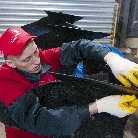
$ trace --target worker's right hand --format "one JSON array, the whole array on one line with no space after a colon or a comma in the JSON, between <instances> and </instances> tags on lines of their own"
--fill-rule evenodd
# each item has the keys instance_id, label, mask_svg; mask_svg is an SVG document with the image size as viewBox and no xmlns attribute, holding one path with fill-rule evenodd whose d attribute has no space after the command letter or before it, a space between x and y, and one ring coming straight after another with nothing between
<instances>
[{"instance_id":1,"label":"worker's right hand","mask_svg":"<svg viewBox=\"0 0 138 138\"><path fill-rule=\"evenodd\" d=\"M108 96L101 99L97 100L96 101L98 112L98 113L105 112L118 117L121 118L131 114L135 112L138 107L138 98L137 100L135 95L129 96L131 95L115 95L113 96Z\"/></svg>"},{"instance_id":2,"label":"worker's right hand","mask_svg":"<svg viewBox=\"0 0 138 138\"><path fill-rule=\"evenodd\" d=\"M116 54L115 54L109 58L107 62L107 63L111 69L112 71L112 72L117 79L124 85L128 87L131 87L132 85L132 84L137 87L138 87L138 64L135 63L130 61L127 59L125 59Z\"/></svg>"}]
</instances>

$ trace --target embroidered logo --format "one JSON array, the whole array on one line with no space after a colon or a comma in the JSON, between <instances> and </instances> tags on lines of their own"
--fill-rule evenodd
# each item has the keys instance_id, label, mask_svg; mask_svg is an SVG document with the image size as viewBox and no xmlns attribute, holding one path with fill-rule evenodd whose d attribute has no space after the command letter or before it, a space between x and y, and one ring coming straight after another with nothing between
<instances>
[{"instance_id":1,"label":"embroidered logo","mask_svg":"<svg viewBox=\"0 0 138 138\"><path fill-rule=\"evenodd\" d=\"M18 30L14 29L10 31L14 34L13 35L11 39L11 43L14 43L18 36L19 35L21 34Z\"/></svg>"},{"instance_id":2,"label":"embroidered logo","mask_svg":"<svg viewBox=\"0 0 138 138\"><path fill-rule=\"evenodd\" d=\"M0 51L0 52L4 58L4 54L3 51Z\"/></svg>"}]
</instances>

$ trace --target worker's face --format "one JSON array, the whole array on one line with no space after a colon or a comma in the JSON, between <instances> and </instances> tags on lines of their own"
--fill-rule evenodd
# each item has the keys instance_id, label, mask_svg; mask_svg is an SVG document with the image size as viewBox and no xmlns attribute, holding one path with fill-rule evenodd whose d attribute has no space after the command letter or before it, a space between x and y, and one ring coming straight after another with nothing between
<instances>
[{"instance_id":1,"label":"worker's face","mask_svg":"<svg viewBox=\"0 0 138 138\"><path fill-rule=\"evenodd\" d=\"M17 68L24 71L31 73L36 73L40 72L41 68L40 61L39 52L37 46L34 41L30 41L32 42L30 43L29 44L25 49L21 55L22 56L15 57L11 59L12 64L10 65L14 68Z\"/></svg>"}]
</instances>

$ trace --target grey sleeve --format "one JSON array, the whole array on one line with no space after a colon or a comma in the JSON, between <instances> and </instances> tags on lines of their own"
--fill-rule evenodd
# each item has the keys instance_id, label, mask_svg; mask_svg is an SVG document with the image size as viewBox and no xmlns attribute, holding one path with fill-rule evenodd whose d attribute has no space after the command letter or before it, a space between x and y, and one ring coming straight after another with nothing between
<instances>
[{"instance_id":1,"label":"grey sleeve","mask_svg":"<svg viewBox=\"0 0 138 138\"><path fill-rule=\"evenodd\" d=\"M70 107L65 106L57 109L52 109L48 110L47 108L40 105L38 97L30 90L28 90L27 92L20 97L11 103L8 109L11 114L12 119L22 128L25 130L38 134L40 134L46 136L64 136L73 134L79 127L83 121L89 120L90 116L89 110L88 109L88 105L84 105L80 106L75 105Z\"/></svg>"},{"instance_id":2,"label":"grey sleeve","mask_svg":"<svg viewBox=\"0 0 138 138\"><path fill-rule=\"evenodd\" d=\"M59 59L62 66L63 64L63 66L76 64L80 62L84 59L96 60L100 62L101 61L103 62L105 56L110 52L111 52L110 50L104 47L99 43L93 42L89 40L83 39L81 39L77 41L73 41L69 43L63 43L62 47L60 47L60 59Z\"/></svg>"}]
</instances>

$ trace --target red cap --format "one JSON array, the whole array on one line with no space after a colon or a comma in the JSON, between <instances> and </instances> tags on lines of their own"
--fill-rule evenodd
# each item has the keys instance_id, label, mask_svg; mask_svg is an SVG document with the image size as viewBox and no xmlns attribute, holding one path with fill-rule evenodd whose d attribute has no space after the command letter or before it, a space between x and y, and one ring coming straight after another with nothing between
<instances>
[{"instance_id":1,"label":"red cap","mask_svg":"<svg viewBox=\"0 0 138 138\"><path fill-rule=\"evenodd\" d=\"M21 28L16 27L14 28L9 28L1 35L0 40L0 50L2 53L5 59L6 59L7 55L9 54L14 56L18 56L22 51L27 41L32 38L36 38L38 36L32 36L26 32Z\"/></svg>"}]
</instances>

